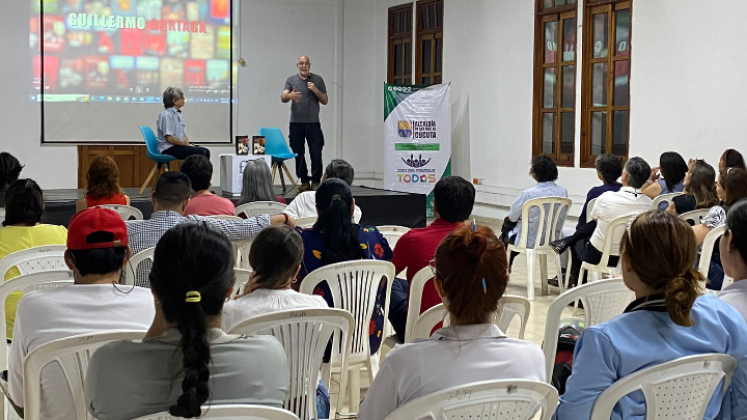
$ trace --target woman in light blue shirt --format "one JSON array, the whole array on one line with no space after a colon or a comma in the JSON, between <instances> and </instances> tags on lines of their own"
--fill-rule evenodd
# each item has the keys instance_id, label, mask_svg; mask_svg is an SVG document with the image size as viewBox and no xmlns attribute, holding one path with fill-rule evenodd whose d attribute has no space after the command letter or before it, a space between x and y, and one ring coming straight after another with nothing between
<instances>
[{"instance_id":1,"label":"woman in light blue shirt","mask_svg":"<svg viewBox=\"0 0 747 420\"><path fill-rule=\"evenodd\" d=\"M602 392L620 379L640 370L687 356L709 353L724 353L737 358L738 366L725 397L722 388L718 387L704 417L708 420L716 418L720 410L726 419L747 419L747 323L736 310L713 295L700 296L701 290L698 284L704 278L693 268L697 253L696 238L688 224L674 215L659 211L649 211L633 219L621 241L623 279L628 287L635 292L636 300L630 304L623 314L605 323L589 327L580 336L574 353L573 370L553 418L557 420L574 420L589 419L595 402ZM637 391L621 399L613 411L612 419L643 420L647 414L642 392Z\"/></svg>"}]
</instances>

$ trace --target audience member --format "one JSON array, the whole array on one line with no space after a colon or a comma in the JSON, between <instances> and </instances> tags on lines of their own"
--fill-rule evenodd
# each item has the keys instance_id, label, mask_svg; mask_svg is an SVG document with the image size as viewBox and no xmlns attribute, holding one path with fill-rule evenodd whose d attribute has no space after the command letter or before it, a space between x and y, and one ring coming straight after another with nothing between
<instances>
[{"instance_id":1,"label":"audience member","mask_svg":"<svg viewBox=\"0 0 747 420\"><path fill-rule=\"evenodd\" d=\"M44 209L44 200L42 191L38 184L31 179L19 179L11 184L6 192L6 200L4 228L0 229L0 260L12 253L39 246L58 245L66 245L67 231L65 227L61 226L42 224L41 220ZM22 295L19 290L9 295L5 304L6 328L8 339L12 339L13 329L17 304ZM5 275L4 281L20 276L20 271L14 266Z\"/></svg>"},{"instance_id":2,"label":"audience member","mask_svg":"<svg viewBox=\"0 0 747 420\"><path fill-rule=\"evenodd\" d=\"M291 285L296 282L303 257L303 241L298 233L286 226L277 226L264 229L253 240L248 262L253 269L253 274L242 295L226 304L223 311L222 330L230 332L234 326L252 317L284 310L314 308L328 308L326 301L319 296L302 294L292 289ZM319 380L317 394L317 418L328 418L330 403L329 393L324 382Z\"/></svg>"},{"instance_id":3,"label":"audience member","mask_svg":"<svg viewBox=\"0 0 747 420\"><path fill-rule=\"evenodd\" d=\"M317 188L315 200L318 212L318 219L312 228L303 229L299 227L296 228L302 237L304 246L304 256L298 277L299 281L315 269L331 264L347 261L365 259L392 260L392 252L387 241L375 227L363 227L352 222L355 202L348 184L340 179L333 178L325 181ZM383 300L385 296L386 282L382 281L377 293L376 308L371 320L370 348L372 354L376 353L381 343L384 321ZM334 306L329 287L324 281L314 293L322 295L329 306Z\"/></svg>"},{"instance_id":4,"label":"audience member","mask_svg":"<svg viewBox=\"0 0 747 420\"><path fill-rule=\"evenodd\" d=\"M607 192L598 197L590 216L597 223L591 238L579 240L571 249L572 264L571 269L571 278L567 280L569 285L574 286L579 284L579 275L582 262L587 262L591 264L598 264L601 260L607 233L607 227L614 219L650 210L654 207L652 200L641 192L640 188L645 184L651 171L650 167L641 157L633 157L628 160L622 175L622 186L618 192ZM622 233L615 232L615 236L612 240L611 249L614 252L618 250ZM618 262L618 256L610 256L609 266L616 266ZM584 283L586 279L580 279Z\"/></svg>"},{"instance_id":5,"label":"audience member","mask_svg":"<svg viewBox=\"0 0 747 420\"><path fill-rule=\"evenodd\" d=\"M130 198L122 192L119 182L119 171L115 161L105 155L98 155L92 159L86 175L87 187L83 198L79 199L76 203L76 213L90 207L102 205L130 205Z\"/></svg>"},{"instance_id":6,"label":"audience member","mask_svg":"<svg viewBox=\"0 0 747 420\"><path fill-rule=\"evenodd\" d=\"M107 344L93 354L86 377L85 398L87 408L95 418L103 420L125 420L166 411L175 417L201 417L203 404L259 404L281 407L289 390L289 372L284 350L275 337L265 335L247 336L229 335L221 330L221 312L225 302L231 295L234 284L234 263L232 247L227 236L204 221L178 225L164 234L157 244L150 284L155 300L155 318L142 343L122 341Z\"/></svg>"},{"instance_id":7,"label":"audience member","mask_svg":"<svg viewBox=\"0 0 747 420\"><path fill-rule=\"evenodd\" d=\"M285 204L286 202L285 198L281 196L276 196L273 191L272 175L270 169L264 160L259 159L248 161L244 169L241 197L236 206L258 201L276 201Z\"/></svg>"},{"instance_id":8,"label":"audience member","mask_svg":"<svg viewBox=\"0 0 747 420\"><path fill-rule=\"evenodd\" d=\"M208 158L202 155L191 155L181 164L181 172L185 174L189 179L191 184L192 194L184 212L185 216L195 215L202 216L224 215L235 216L235 208L233 204L230 200L216 195L209 190L213 172L213 168L212 164Z\"/></svg>"},{"instance_id":9,"label":"audience member","mask_svg":"<svg viewBox=\"0 0 747 420\"><path fill-rule=\"evenodd\" d=\"M734 279L734 284L725 287L718 295L720 299L736 308L747 321L747 274L747 200L741 200L730 209L726 218L726 230L720 239L720 247L724 252L720 255L724 273Z\"/></svg>"},{"instance_id":10,"label":"audience member","mask_svg":"<svg viewBox=\"0 0 747 420\"><path fill-rule=\"evenodd\" d=\"M18 179L24 166L20 164L17 158L7 152L0 152L0 208L5 207L5 199L6 191L10 185Z\"/></svg>"},{"instance_id":11,"label":"audience member","mask_svg":"<svg viewBox=\"0 0 747 420\"><path fill-rule=\"evenodd\" d=\"M558 170L556 164L547 156L542 155L533 157L530 174L537 183L535 186L524 191L513 201L501 232L508 232L503 245L517 244L521 241L522 229L521 215L524 204L531 199L547 197L557 197L568 198L567 190L555 183L558 177ZM534 248L537 233L540 228L539 224L540 210L536 207L529 209L529 218L528 222L529 232L525 233L527 237L527 248ZM566 214L561 214L557 228L559 233L564 222ZM510 267L517 253L512 253L509 263ZM549 206L546 206L546 211L549 211ZM542 240L538 245L543 245Z\"/></svg>"},{"instance_id":12,"label":"audience member","mask_svg":"<svg viewBox=\"0 0 747 420\"><path fill-rule=\"evenodd\" d=\"M457 176L443 177L434 187L433 211L435 220L425 228L413 229L406 233L399 239L393 252L392 262L395 266L397 274L407 269L406 280L396 278L393 284L391 294L389 312L389 320L400 339L404 339L406 326L409 292L409 283L420 270L427 266L434 256L438 246L445 237L455 230L465 225L473 209L475 198L475 188L469 181ZM432 282L428 282L423 292L420 309L420 313L442 302Z\"/></svg>"},{"instance_id":13,"label":"audience member","mask_svg":"<svg viewBox=\"0 0 747 420\"><path fill-rule=\"evenodd\" d=\"M650 174L650 178L644 187L642 187L642 192L650 198L653 199L662 194L681 193L684 189L684 181L685 175L688 170L688 165L680 154L673 152L665 152L660 156L659 167L652 168ZM660 203L660 210L666 209L667 203Z\"/></svg>"},{"instance_id":14,"label":"audience member","mask_svg":"<svg viewBox=\"0 0 747 420\"><path fill-rule=\"evenodd\" d=\"M707 235L712 230L724 225L728 209L739 201L747 197L747 171L737 168L730 168L720 174L716 188L718 196L722 200L722 204L712 207L707 215L701 219L701 223L692 227L695 234L698 245L702 245ZM713 290L720 290L722 285L724 273L722 268L719 242L717 241L714 245L711 261L709 265L708 277L709 281L707 287Z\"/></svg>"},{"instance_id":15,"label":"audience member","mask_svg":"<svg viewBox=\"0 0 747 420\"><path fill-rule=\"evenodd\" d=\"M292 219L285 215L277 215L273 216L263 215L243 220L223 220L207 218L199 216L184 217L185 209L189 202L192 190L189 178L181 172L166 172L159 178L152 196L153 212L149 220L133 222L127 222L130 246L134 255L148 248L154 247L166 231L179 224L190 220L207 222L226 234L231 241L238 241L250 239L263 228L270 225L287 224L295 226ZM148 286L148 273L150 261L145 260L137 268L137 285Z\"/></svg>"},{"instance_id":16,"label":"audience member","mask_svg":"<svg viewBox=\"0 0 747 420\"><path fill-rule=\"evenodd\" d=\"M689 168L684 181L685 188L682 195L673 198L669 204L668 211L677 214L681 214L698 209L710 208L719 204L719 200L716 191L715 183L716 181L716 174L714 168L708 164L703 160L694 160L689 163Z\"/></svg>"},{"instance_id":17,"label":"audience member","mask_svg":"<svg viewBox=\"0 0 747 420\"><path fill-rule=\"evenodd\" d=\"M387 356L368 391L358 414L359 420L383 420L397 408L417 398L453 387L481 381L507 379L545 381L545 358L538 345L526 341L507 337L493 322L499 299L503 296L509 279L505 247L488 227L479 227L474 231L470 228L462 228L452 232L439 246L432 263L435 286L449 314L451 326L437 330L429 340L396 346Z\"/></svg>"},{"instance_id":18,"label":"audience member","mask_svg":"<svg viewBox=\"0 0 747 420\"><path fill-rule=\"evenodd\" d=\"M313 217L317 217L316 198L315 191L305 191L296 196L283 212L295 219L302 218ZM354 168L347 162L341 159L334 159L326 166L322 181L329 179L341 179L351 188L354 180ZM353 215L354 223L359 223L362 216L362 210L356 205Z\"/></svg>"},{"instance_id":19,"label":"audience member","mask_svg":"<svg viewBox=\"0 0 747 420\"><path fill-rule=\"evenodd\" d=\"M590 202L607 192L618 192L623 185L616 180L621 177L623 170L622 160L617 156L610 154L604 154L597 157L595 163L595 167L597 171L597 176L603 183L603 185L592 188L588 193L577 224L575 233L571 236L560 239L555 241L550 244L555 252L562 254L570 247L581 240L590 238L596 227L596 221L592 220L587 220L588 207Z\"/></svg>"},{"instance_id":20,"label":"audience member","mask_svg":"<svg viewBox=\"0 0 747 420\"><path fill-rule=\"evenodd\" d=\"M163 92L163 104L165 109L159 115L157 119L157 132L158 150L160 153L172 156L178 159L184 159L191 155L203 155L210 159L210 150L190 143L185 131L186 130L181 109L186 103L186 99L183 92L180 88L170 86Z\"/></svg>"},{"instance_id":21,"label":"audience member","mask_svg":"<svg viewBox=\"0 0 747 420\"><path fill-rule=\"evenodd\" d=\"M732 149L726 149L722 155L719 162L719 172L725 171L729 168L739 168L745 170L747 170L744 159L741 153L736 150Z\"/></svg>"},{"instance_id":22,"label":"audience member","mask_svg":"<svg viewBox=\"0 0 747 420\"><path fill-rule=\"evenodd\" d=\"M736 310L713 295L699 296L701 291L697 283L703 279L694 267L697 251L695 236L687 223L670 213L658 211L650 211L632 219L621 241L623 279L627 287L635 293L636 300L627 307L624 314L604 323L587 327L576 343L572 372L553 418L557 420L574 419L589 419L595 402L601 393L617 381L642 369L674 360L681 357L710 353L723 353L736 357L738 365L723 404L732 410L733 419L747 419L747 324ZM614 409L612 417L618 419L642 419L646 417L646 406L642 392L635 392L621 399ZM715 419L722 407L723 388L719 385L706 411L705 419Z\"/></svg>"},{"instance_id":23,"label":"audience member","mask_svg":"<svg viewBox=\"0 0 747 420\"><path fill-rule=\"evenodd\" d=\"M49 342L76 335L121 330L147 330L155 314L152 297L149 289L137 287L120 290L117 285L122 271L130 256L126 226L120 216L113 211L101 208L92 208L78 213L70 220L65 262L73 272L75 284L68 287L61 287L28 293L19 301L13 341L10 347L8 363L8 382L11 399L18 408L24 408L24 379L23 372L24 358L34 349ZM73 400L63 372L58 365L53 363L42 369L40 418L68 420L78 418Z\"/></svg>"}]
</instances>

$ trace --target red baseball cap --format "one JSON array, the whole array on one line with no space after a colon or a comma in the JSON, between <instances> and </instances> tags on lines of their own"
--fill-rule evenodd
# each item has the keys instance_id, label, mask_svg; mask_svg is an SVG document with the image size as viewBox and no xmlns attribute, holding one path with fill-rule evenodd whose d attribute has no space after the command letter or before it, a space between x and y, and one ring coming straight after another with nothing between
<instances>
[{"instance_id":1,"label":"red baseball cap","mask_svg":"<svg viewBox=\"0 0 747 420\"><path fill-rule=\"evenodd\" d=\"M126 247L128 244L128 235L126 225L121 217L115 212L111 210L99 207L93 207L82 211L74 215L69 223L67 241L67 248L71 250L86 250L119 247Z\"/></svg>"}]
</instances>

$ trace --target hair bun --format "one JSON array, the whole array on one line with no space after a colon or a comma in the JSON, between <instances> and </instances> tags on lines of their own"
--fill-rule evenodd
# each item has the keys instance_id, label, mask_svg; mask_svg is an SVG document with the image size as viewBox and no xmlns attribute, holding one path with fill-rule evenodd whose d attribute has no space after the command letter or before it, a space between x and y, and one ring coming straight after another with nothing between
<instances>
[{"instance_id":1,"label":"hair bun","mask_svg":"<svg viewBox=\"0 0 747 420\"><path fill-rule=\"evenodd\" d=\"M471 231L464 239L464 244L468 255L474 258L479 258L486 251L487 247L487 239L485 235L481 232L477 231Z\"/></svg>"}]
</instances>

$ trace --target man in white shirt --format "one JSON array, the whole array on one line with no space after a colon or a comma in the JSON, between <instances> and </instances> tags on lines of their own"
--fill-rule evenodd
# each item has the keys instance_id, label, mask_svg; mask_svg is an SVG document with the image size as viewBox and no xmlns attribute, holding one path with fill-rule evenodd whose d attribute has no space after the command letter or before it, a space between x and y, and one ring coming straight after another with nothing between
<instances>
[{"instance_id":1,"label":"man in white shirt","mask_svg":"<svg viewBox=\"0 0 747 420\"><path fill-rule=\"evenodd\" d=\"M645 212L653 209L653 201L641 192L640 188L645 184L650 176L651 170L646 161L639 157L633 157L627 161L621 179L623 185L618 192L607 192L598 197L595 205L591 213L591 218L598 223L590 239L577 242L570 248L573 260L569 284L574 286L578 284L578 278L582 262L597 264L601 261L602 253L606 239L607 228L610 222L619 217ZM611 246L612 253L617 253L622 235L622 231L615 233ZM619 256L610 256L609 265L613 267L617 265ZM583 279L582 284L587 280Z\"/></svg>"},{"instance_id":2,"label":"man in white shirt","mask_svg":"<svg viewBox=\"0 0 747 420\"><path fill-rule=\"evenodd\" d=\"M310 217L317 217L315 190L301 193L293 199L283 212L294 219ZM326 168L322 181L333 178L337 178L341 179L351 186L354 179L354 169L350 164L341 159L334 159ZM355 223L359 223L362 216L361 210L356 204L353 217Z\"/></svg>"},{"instance_id":3,"label":"man in white shirt","mask_svg":"<svg viewBox=\"0 0 747 420\"><path fill-rule=\"evenodd\" d=\"M51 341L77 335L119 330L142 330L144 335L155 316L153 297L149 289L144 288L118 285L121 273L131 254L128 244L127 228L120 216L111 210L93 207L77 214L70 220L65 257L66 264L73 272L75 284L68 286L28 293L19 301L8 363L8 383L10 398L20 410L24 407L23 361L32 350ZM43 368L41 376L41 419L77 419L71 393L67 389L67 381L58 365L53 364Z\"/></svg>"}]
</instances>

